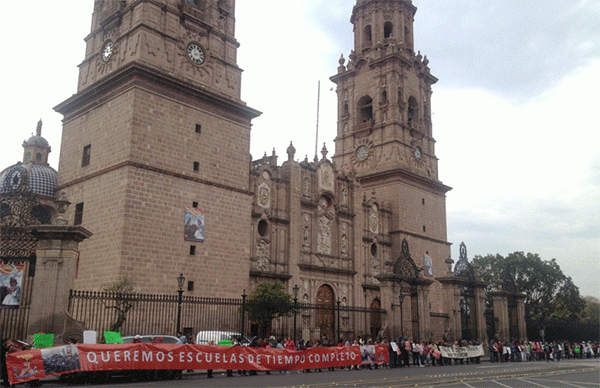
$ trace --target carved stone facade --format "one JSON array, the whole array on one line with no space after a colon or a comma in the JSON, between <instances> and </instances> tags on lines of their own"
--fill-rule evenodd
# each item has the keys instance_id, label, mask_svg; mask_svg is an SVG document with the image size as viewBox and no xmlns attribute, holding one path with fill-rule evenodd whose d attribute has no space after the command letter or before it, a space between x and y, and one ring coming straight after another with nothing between
<instances>
[{"instance_id":1,"label":"carved stone facade","mask_svg":"<svg viewBox=\"0 0 600 388\"><path fill-rule=\"evenodd\" d=\"M126 275L145 293L171 293L174 279L181 273L200 287L186 291L193 296L236 297L262 280L282 281L290 292L299 284L301 302L380 309L386 314L371 314L368 322L361 321L353 332L409 337L420 340L460 338L461 285L479 286L473 280L463 281L449 270L450 244L447 240L445 197L450 188L439 181L431 121L431 87L437 80L430 72L427 58L414 51L412 28L416 9L410 0L357 0L350 19L354 27L354 47L347 60L340 58L337 74L331 77L338 94L338 124L334 156L329 160L324 146L320 160L296 162L294 145L289 145L286 161L279 165L275 153L252 162L249 157L251 120L261 114L240 100L240 70L235 59L238 43L234 34L234 0L96 1L85 55L80 70L77 93L54 108L64 115L58 186L74 204L66 214L72 224L75 219L95 235L81 243L74 288L97 289ZM204 242L184 241L184 209L189 206L204 210ZM316 333L332 332L332 315L301 316ZM481 293L474 293L477 326L482 322ZM352 320L346 312L340 316L340 329L349 331Z\"/></svg>"}]
</instances>

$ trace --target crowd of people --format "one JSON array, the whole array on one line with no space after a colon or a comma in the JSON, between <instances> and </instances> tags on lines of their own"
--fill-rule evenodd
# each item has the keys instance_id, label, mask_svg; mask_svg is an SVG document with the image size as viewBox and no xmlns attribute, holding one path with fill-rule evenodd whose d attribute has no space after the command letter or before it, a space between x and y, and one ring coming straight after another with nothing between
<instances>
[{"instance_id":1,"label":"crowd of people","mask_svg":"<svg viewBox=\"0 0 600 388\"><path fill-rule=\"evenodd\" d=\"M310 347L335 346L386 345L389 351L389 358L387 363L376 363L369 365L359 365L341 368L347 370L388 368L442 366L470 364L477 364L481 362L480 356L460 358L454 357L445 357L441 347L454 350L461 348L479 346L477 341L414 341L402 336L396 340L364 338L359 336L351 340L339 340L337 344L332 343L325 337L321 340L304 341L302 338L295 342L289 337L277 340L272 335L269 339L253 337L249 346L257 347L287 349L292 350L305 350ZM533 341L505 341L491 340L489 344L490 362L552 361L562 359L587 358L595 358L600 356L600 350L597 343L593 342L572 343L563 341L559 342L545 343ZM302 373L322 372L322 369L298 371ZM255 375L257 371L250 371L249 375ZM288 371L280 371L277 373L291 373ZM244 370L239 374L246 374Z\"/></svg>"},{"instance_id":2,"label":"crowd of people","mask_svg":"<svg viewBox=\"0 0 600 388\"><path fill-rule=\"evenodd\" d=\"M595 358L600 356L600 350L596 342L588 342L574 343L566 341L541 342L531 341L511 341L513 342L503 341L491 340L489 346L490 362L497 362L548 361L546 362L555 361L559 362L562 359L572 359Z\"/></svg>"}]
</instances>

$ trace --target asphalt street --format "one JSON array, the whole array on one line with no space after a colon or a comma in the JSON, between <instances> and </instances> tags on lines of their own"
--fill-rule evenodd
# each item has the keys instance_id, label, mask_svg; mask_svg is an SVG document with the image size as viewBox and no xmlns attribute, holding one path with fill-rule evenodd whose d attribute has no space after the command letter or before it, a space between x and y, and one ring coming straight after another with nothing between
<instances>
[{"instance_id":1,"label":"asphalt street","mask_svg":"<svg viewBox=\"0 0 600 388\"><path fill-rule=\"evenodd\" d=\"M600 387L600 359L588 360L564 360L559 363L535 362L494 364L487 362L475 365L458 365L439 367L416 367L392 369L362 370L342 370L305 373L293 371L288 374L275 372L270 375L260 372L255 376L242 376L226 377L225 373L214 371L214 378L209 379L204 371L184 374L181 380L174 380L135 382L115 379L109 384L92 381L70 385L72 387L80 387L87 386L119 388L156 387L287 387L321 387L431 387L486 388L490 387L509 388L541 387L545 388L574 387L585 388ZM54 378L43 380L43 387L64 387L65 383Z\"/></svg>"}]
</instances>

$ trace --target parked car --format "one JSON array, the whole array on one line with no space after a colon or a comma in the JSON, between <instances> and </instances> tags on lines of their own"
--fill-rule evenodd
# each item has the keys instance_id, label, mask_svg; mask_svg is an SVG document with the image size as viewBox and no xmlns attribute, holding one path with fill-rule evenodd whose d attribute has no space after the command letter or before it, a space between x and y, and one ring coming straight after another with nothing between
<instances>
[{"instance_id":1,"label":"parked car","mask_svg":"<svg viewBox=\"0 0 600 388\"><path fill-rule=\"evenodd\" d=\"M233 344L240 343L246 347L249 343L248 339L240 334L240 333L228 331L201 331L197 333L195 343L201 345L208 345L209 341L213 341L215 345L218 345L219 341L228 340L232 341Z\"/></svg>"},{"instance_id":2,"label":"parked car","mask_svg":"<svg viewBox=\"0 0 600 388\"><path fill-rule=\"evenodd\" d=\"M178 337L169 335L141 335L140 338L142 343L155 343L176 344L184 344ZM122 338L124 343L132 343L134 339L139 336L127 336Z\"/></svg>"}]
</instances>

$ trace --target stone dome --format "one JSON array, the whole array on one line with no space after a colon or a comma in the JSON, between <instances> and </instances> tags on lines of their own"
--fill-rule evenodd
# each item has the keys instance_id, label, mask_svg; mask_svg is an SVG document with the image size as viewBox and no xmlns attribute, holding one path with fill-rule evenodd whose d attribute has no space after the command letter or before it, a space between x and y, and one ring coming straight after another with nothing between
<instances>
[{"instance_id":1,"label":"stone dome","mask_svg":"<svg viewBox=\"0 0 600 388\"><path fill-rule=\"evenodd\" d=\"M34 135L24 142L23 146L34 146L45 147L49 147L49 143L48 142L45 138L40 135Z\"/></svg>"},{"instance_id":2,"label":"stone dome","mask_svg":"<svg viewBox=\"0 0 600 388\"><path fill-rule=\"evenodd\" d=\"M20 162L7 168L0 173L0 194L16 191L21 185L25 184L35 194L48 197L55 197L55 193L57 184L57 173L54 169L47 165L43 165L32 163L22 163Z\"/></svg>"}]
</instances>

